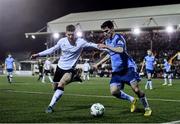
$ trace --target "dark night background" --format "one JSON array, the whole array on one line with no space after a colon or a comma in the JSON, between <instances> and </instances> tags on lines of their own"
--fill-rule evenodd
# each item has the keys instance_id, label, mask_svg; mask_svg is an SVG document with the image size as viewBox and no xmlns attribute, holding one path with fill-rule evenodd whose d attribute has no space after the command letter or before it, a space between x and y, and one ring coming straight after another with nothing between
<instances>
[{"instance_id":1,"label":"dark night background","mask_svg":"<svg viewBox=\"0 0 180 124\"><path fill-rule=\"evenodd\" d=\"M22 53L26 51L38 52L46 48L45 47L44 43L46 42L42 40L37 40L26 39L24 33L27 32L35 32L47 25L45 24L48 22L63 16L70 13L89 11L104 10L116 9L127 8L138 7L158 5L163 5L180 3L180 2L176 1L168 0L146 0L142 1L134 0L112 0L108 1L102 0L48 0L0 0L0 61L4 61L4 59L8 52L14 53L17 52L22 52Z\"/></svg>"}]
</instances>

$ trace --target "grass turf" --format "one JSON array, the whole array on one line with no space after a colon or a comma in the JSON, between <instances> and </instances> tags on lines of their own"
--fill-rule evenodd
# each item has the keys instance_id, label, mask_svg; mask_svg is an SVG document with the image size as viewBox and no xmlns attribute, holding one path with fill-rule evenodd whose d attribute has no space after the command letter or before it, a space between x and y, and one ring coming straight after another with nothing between
<instances>
[{"instance_id":1,"label":"grass turf","mask_svg":"<svg viewBox=\"0 0 180 124\"><path fill-rule=\"evenodd\" d=\"M52 87L50 83L42 83L37 81L37 77L15 77L13 83L9 84L5 76L0 76L0 123L63 123L61 122L68 123L157 123L175 121L180 120L180 106L179 108L180 100L180 80L173 80L173 86L162 86L163 80L161 79L154 79L153 84L154 90L144 90L145 79L141 81L140 85L141 89L145 92L149 100L149 103L153 111L152 116L148 117L143 117L144 110L139 100L138 102L137 110L133 113L130 113L130 103L126 101L117 99L111 96L109 90L109 78L93 78L89 81L85 81L83 84L79 84L76 82L71 83L65 88L65 92L62 98L57 104L55 108L55 112L51 114L46 114L45 110L49 103L53 94ZM105 113L103 117L95 118L90 115L90 108L92 104L99 102L105 106ZM135 96L130 87L126 84L124 91L129 94Z\"/></svg>"}]
</instances>

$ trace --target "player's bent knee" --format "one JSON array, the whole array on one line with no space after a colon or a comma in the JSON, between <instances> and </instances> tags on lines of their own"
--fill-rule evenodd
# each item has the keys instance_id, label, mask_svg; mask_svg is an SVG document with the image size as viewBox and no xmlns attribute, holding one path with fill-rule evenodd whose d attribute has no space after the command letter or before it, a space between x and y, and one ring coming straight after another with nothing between
<instances>
[{"instance_id":1,"label":"player's bent knee","mask_svg":"<svg viewBox=\"0 0 180 124\"><path fill-rule=\"evenodd\" d=\"M135 93L139 93L140 91L141 90L137 87L134 88Z\"/></svg>"},{"instance_id":2,"label":"player's bent knee","mask_svg":"<svg viewBox=\"0 0 180 124\"><path fill-rule=\"evenodd\" d=\"M57 87L63 87L64 89L65 83L66 82L59 82Z\"/></svg>"},{"instance_id":3,"label":"player's bent knee","mask_svg":"<svg viewBox=\"0 0 180 124\"><path fill-rule=\"evenodd\" d=\"M120 92L116 90L112 90L114 91L111 91L111 95L116 96L114 97L118 97Z\"/></svg>"}]
</instances>

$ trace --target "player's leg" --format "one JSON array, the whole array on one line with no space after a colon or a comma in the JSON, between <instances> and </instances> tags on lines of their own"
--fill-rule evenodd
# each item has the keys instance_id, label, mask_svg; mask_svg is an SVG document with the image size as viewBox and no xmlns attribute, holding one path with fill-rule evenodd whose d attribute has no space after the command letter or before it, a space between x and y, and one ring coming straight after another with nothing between
<instances>
[{"instance_id":1,"label":"player's leg","mask_svg":"<svg viewBox=\"0 0 180 124\"><path fill-rule=\"evenodd\" d=\"M43 75L42 79L42 83L45 83L45 78L47 74L47 71L45 69Z\"/></svg>"},{"instance_id":2,"label":"player's leg","mask_svg":"<svg viewBox=\"0 0 180 124\"><path fill-rule=\"evenodd\" d=\"M52 81L50 70L48 73L48 77L50 82L53 83L53 79Z\"/></svg>"},{"instance_id":3,"label":"player's leg","mask_svg":"<svg viewBox=\"0 0 180 124\"><path fill-rule=\"evenodd\" d=\"M131 87L135 93L139 98L141 102L145 109L145 113L144 116L150 116L152 112L152 111L149 106L149 104L146 97L144 92L140 90L139 86L137 82L138 81L133 81L135 82L131 82Z\"/></svg>"},{"instance_id":4,"label":"player's leg","mask_svg":"<svg viewBox=\"0 0 180 124\"><path fill-rule=\"evenodd\" d=\"M119 99L121 99L126 100L132 103L134 102L135 98L129 95L122 91L124 87L124 82L122 82L121 78L123 77L118 74L113 73L111 78L110 85L110 91L112 95Z\"/></svg>"},{"instance_id":5,"label":"player's leg","mask_svg":"<svg viewBox=\"0 0 180 124\"><path fill-rule=\"evenodd\" d=\"M39 81L41 77L40 78L41 73L39 71L39 76L37 80Z\"/></svg>"},{"instance_id":6,"label":"player's leg","mask_svg":"<svg viewBox=\"0 0 180 124\"><path fill-rule=\"evenodd\" d=\"M169 82L168 86L172 86L172 73L169 73L168 76Z\"/></svg>"},{"instance_id":7,"label":"player's leg","mask_svg":"<svg viewBox=\"0 0 180 124\"><path fill-rule=\"evenodd\" d=\"M10 80L10 73L8 69L7 72L7 78L9 83L11 83Z\"/></svg>"},{"instance_id":8,"label":"player's leg","mask_svg":"<svg viewBox=\"0 0 180 124\"><path fill-rule=\"evenodd\" d=\"M72 77L72 73L70 72L66 73L65 72L58 84L57 88L55 90L54 94L48 107L46 111L46 113L52 113L53 112L53 108L59 99L60 99L64 92L64 88L66 84L67 85L69 83L70 83Z\"/></svg>"},{"instance_id":9,"label":"player's leg","mask_svg":"<svg viewBox=\"0 0 180 124\"><path fill-rule=\"evenodd\" d=\"M150 78L149 85L151 91L153 89L152 82L152 73L150 73Z\"/></svg>"},{"instance_id":10,"label":"player's leg","mask_svg":"<svg viewBox=\"0 0 180 124\"><path fill-rule=\"evenodd\" d=\"M167 85L167 73L164 73L163 77L164 75L164 83L161 85Z\"/></svg>"},{"instance_id":11,"label":"player's leg","mask_svg":"<svg viewBox=\"0 0 180 124\"><path fill-rule=\"evenodd\" d=\"M152 78L152 73L151 72L147 74L148 80L148 84L151 91L152 88L152 83L151 76Z\"/></svg>"},{"instance_id":12,"label":"player's leg","mask_svg":"<svg viewBox=\"0 0 180 124\"><path fill-rule=\"evenodd\" d=\"M43 72L41 71L39 71L39 73L38 82L43 76Z\"/></svg>"},{"instance_id":13,"label":"player's leg","mask_svg":"<svg viewBox=\"0 0 180 124\"><path fill-rule=\"evenodd\" d=\"M148 70L146 70L147 80L145 85L145 89L148 89L149 83L148 74L149 74Z\"/></svg>"},{"instance_id":14,"label":"player's leg","mask_svg":"<svg viewBox=\"0 0 180 124\"><path fill-rule=\"evenodd\" d=\"M85 72L83 72L83 80L85 81L87 77L87 73Z\"/></svg>"},{"instance_id":15,"label":"player's leg","mask_svg":"<svg viewBox=\"0 0 180 124\"><path fill-rule=\"evenodd\" d=\"M120 87L122 87L116 83L111 83L110 86L110 91L112 95L119 99L127 100L128 101L133 102L134 98L134 97L131 96L122 91Z\"/></svg>"},{"instance_id":16,"label":"player's leg","mask_svg":"<svg viewBox=\"0 0 180 124\"><path fill-rule=\"evenodd\" d=\"M89 72L87 72L87 79L88 81L90 77L89 76Z\"/></svg>"},{"instance_id":17,"label":"player's leg","mask_svg":"<svg viewBox=\"0 0 180 124\"><path fill-rule=\"evenodd\" d=\"M13 73L13 69L7 69L7 78L9 83L12 83Z\"/></svg>"},{"instance_id":18,"label":"player's leg","mask_svg":"<svg viewBox=\"0 0 180 124\"><path fill-rule=\"evenodd\" d=\"M13 74L12 70L9 74L9 80L11 84L12 82Z\"/></svg>"},{"instance_id":19,"label":"player's leg","mask_svg":"<svg viewBox=\"0 0 180 124\"><path fill-rule=\"evenodd\" d=\"M75 69L77 70L74 70L73 74L74 73L71 81L73 82L78 81L78 83L82 83L81 74L81 70ZM83 76L84 76L84 75L83 74Z\"/></svg>"},{"instance_id":20,"label":"player's leg","mask_svg":"<svg viewBox=\"0 0 180 124\"><path fill-rule=\"evenodd\" d=\"M126 81L127 84L130 85L135 94L138 96L143 105L145 109L145 114L143 115L147 116L150 116L152 111L149 106L147 99L144 93L144 92L141 91L139 87L138 82L141 80L139 74L137 73L135 68L129 68L127 74L124 76L123 80ZM133 108L133 103L132 106ZM132 107L131 109L133 109ZM135 108L135 105L134 106Z\"/></svg>"}]
</instances>

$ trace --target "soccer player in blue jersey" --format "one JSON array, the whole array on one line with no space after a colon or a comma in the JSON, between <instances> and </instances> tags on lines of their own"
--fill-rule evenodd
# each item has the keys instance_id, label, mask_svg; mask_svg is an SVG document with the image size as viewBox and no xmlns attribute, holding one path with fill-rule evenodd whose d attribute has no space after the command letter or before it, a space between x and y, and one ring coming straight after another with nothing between
<instances>
[{"instance_id":1,"label":"soccer player in blue jersey","mask_svg":"<svg viewBox=\"0 0 180 124\"><path fill-rule=\"evenodd\" d=\"M134 61L128 54L126 48L126 42L122 35L120 34L115 33L114 28L113 22L111 21L105 21L101 26L102 31L103 31L106 38L105 43L106 44L99 44L99 47L107 50L108 54L102 59L97 63L93 66L96 68L101 64L105 62L109 59L111 59L112 73L112 75L110 83L110 90L112 95L119 99L127 100L130 101L131 105L131 107L130 111L133 112L135 111L137 99L131 96L124 92L123 93L124 85L126 84L130 86L131 86L132 89L139 98L143 105L145 109L144 117L145 116L150 116L152 112L151 108L149 106L147 99L145 95L140 89L138 85L138 83L140 80L140 78L136 70L137 69L136 65Z\"/></svg>"},{"instance_id":2,"label":"soccer player in blue jersey","mask_svg":"<svg viewBox=\"0 0 180 124\"><path fill-rule=\"evenodd\" d=\"M61 50L61 53L53 80L54 84L55 91L50 103L46 111L46 113L52 113L54 107L57 102L61 97L63 95L65 86L67 85L74 80L73 77L75 75L75 71L74 70L77 62L80 56L83 49L83 48L88 47L98 48L98 45L90 42L88 42L81 38L77 38L76 35L76 30L74 25L68 25L66 28L66 37L62 38L58 41L56 45L46 50L36 54L34 54L30 57L32 58L40 56L44 56L50 54L59 49Z\"/></svg>"},{"instance_id":3,"label":"soccer player in blue jersey","mask_svg":"<svg viewBox=\"0 0 180 124\"><path fill-rule=\"evenodd\" d=\"M141 71L142 72L143 72L144 64L145 66L146 72L148 80L147 81L145 87L145 89L148 89L148 86L150 90L153 89L152 84L152 78L154 71L155 66L156 64L156 60L154 56L153 55L151 50L147 50L147 57L146 55L142 64Z\"/></svg>"},{"instance_id":4,"label":"soccer player in blue jersey","mask_svg":"<svg viewBox=\"0 0 180 124\"><path fill-rule=\"evenodd\" d=\"M163 65L164 73L164 83L161 85L165 85L172 86L172 77L173 73L172 75L171 65L168 63L167 59L162 60L164 61ZM168 84L167 79L168 77L169 82Z\"/></svg>"},{"instance_id":5,"label":"soccer player in blue jersey","mask_svg":"<svg viewBox=\"0 0 180 124\"><path fill-rule=\"evenodd\" d=\"M15 72L16 68L14 59L10 53L7 58L5 60L5 69L7 72L7 78L9 83L12 83L13 73L14 70Z\"/></svg>"}]
</instances>

